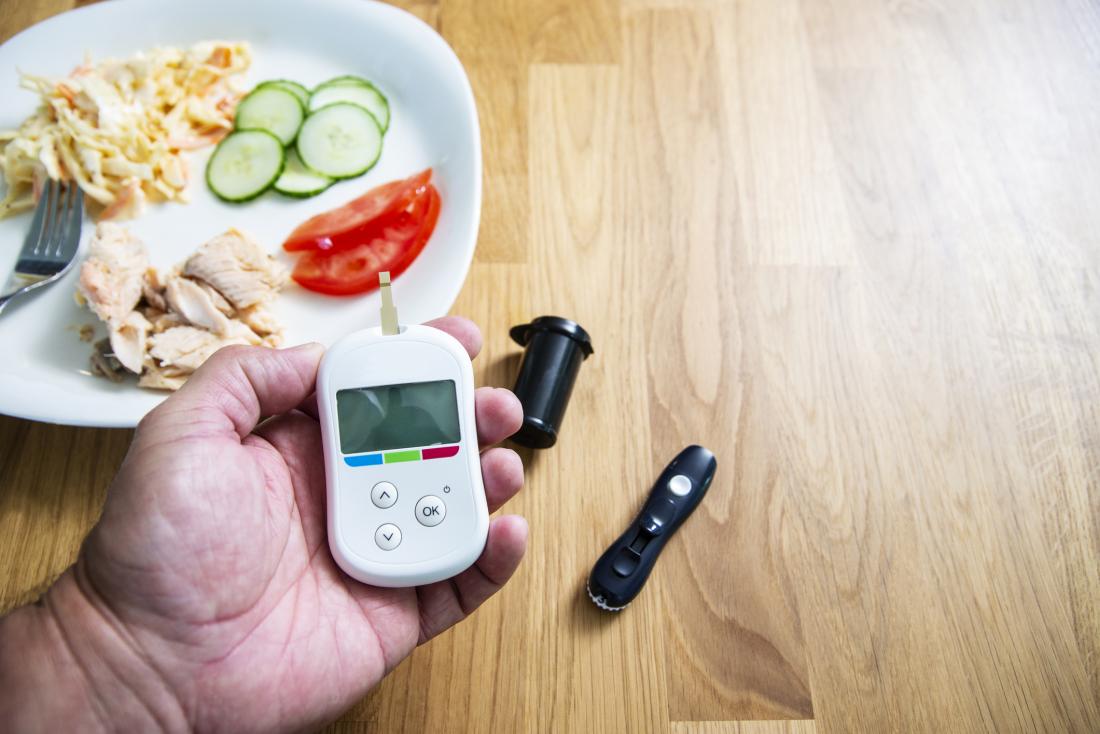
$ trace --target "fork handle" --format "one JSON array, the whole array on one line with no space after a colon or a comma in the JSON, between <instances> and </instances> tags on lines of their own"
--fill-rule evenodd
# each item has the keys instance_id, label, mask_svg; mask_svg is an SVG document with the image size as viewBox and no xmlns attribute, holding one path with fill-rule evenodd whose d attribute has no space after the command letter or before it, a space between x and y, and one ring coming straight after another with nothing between
<instances>
[{"instance_id":1,"label":"fork handle","mask_svg":"<svg viewBox=\"0 0 1100 734\"><path fill-rule=\"evenodd\" d=\"M2 313L7 303L16 297L49 281L49 279L40 277L30 277L16 273L12 273L0 291L0 313Z\"/></svg>"},{"instance_id":2,"label":"fork handle","mask_svg":"<svg viewBox=\"0 0 1100 734\"><path fill-rule=\"evenodd\" d=\"M8 279L0 291L0 313L2 313L8 302L32 288L38 283L22 279L13 273Z\"/></svg>"},{"instance_id":3,"label":"fork handle","mask_svg":"<svg viewBox=\"0 0 1100 734\"><path fill-rule=\"evenodd\" d=\"M2 312L9 301L19 295L25 290L27 283L19 280L15 273L12 273L0 289L0 312Z\"/></svg>"}]
</instances>

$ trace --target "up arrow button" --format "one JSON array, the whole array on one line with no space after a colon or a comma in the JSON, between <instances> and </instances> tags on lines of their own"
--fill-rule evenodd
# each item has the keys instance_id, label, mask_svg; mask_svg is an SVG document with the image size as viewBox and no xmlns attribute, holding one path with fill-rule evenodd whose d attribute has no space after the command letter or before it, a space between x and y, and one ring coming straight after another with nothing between
<instances>
[{"instance_id":1,"label":"up arrow button","mask_svg":"<svg viewBox=\"0 0 1100 734\"><path fill-rule=\"evenodd\" d=\"M371 499L374 505L382 509L386 509L391 507L397 502L398 494L396 487L390 482L383 481L374 485L371 492Z\"/></svg>"}]
</instances>

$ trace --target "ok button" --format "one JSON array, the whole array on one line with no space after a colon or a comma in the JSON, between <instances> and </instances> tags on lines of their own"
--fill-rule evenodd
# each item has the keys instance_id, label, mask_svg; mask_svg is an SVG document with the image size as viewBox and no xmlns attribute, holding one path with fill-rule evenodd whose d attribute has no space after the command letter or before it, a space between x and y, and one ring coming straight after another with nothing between
<instances>
[{"instance_id":1,"label":"ok button","mask_svg":"<svg viewBox=\"0 0 1100 734\"><path fill-rule=\"evenodd\" d=\"M417 503L415 507L415 512L416 518L421 525L432 527L441 523L444 519L446 512L446 507L443 501L439 497L429 495L421 498Z\"/></svg>"}]
</instances>

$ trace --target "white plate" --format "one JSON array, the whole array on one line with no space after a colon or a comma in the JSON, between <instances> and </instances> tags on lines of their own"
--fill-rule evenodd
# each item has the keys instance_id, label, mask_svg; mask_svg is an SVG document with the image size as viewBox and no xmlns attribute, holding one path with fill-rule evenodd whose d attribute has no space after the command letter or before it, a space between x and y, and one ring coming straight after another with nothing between
<instances>
[{"instance_id":1,"label":"white plate","mask_svg":"<svg viewBox=\"0 0 1100 734\"><path fill-rule=\"evenodd\" d=\"M236 0L115 0L60 14L30 28L0 46L0 129L15 128L36 106L36 95L18 88L18 70L63 77L89 52L94 59L127 56L155 45L184 45L211 39L247 40L253 47L253 63L247 82L286 77L311 86L336 75L353 74L374 80L390 100L392 119L379 164L365 176L341 183L311 200L288 200L271 193L244 205L223 204L208 191L201 177L210 150L192 156L191 204L155 204L129 226L146 242L154 266L169 269L207 239L231 226L247 231L274 253L294 226L314 214L335 207L377 185L431 167L443 202L435 234L414 264L393 283L401 321L415 323L446 314L460 290L476 245L481 199L481 153L476 109L468 80L454 52L433 29L403 10L364 0L267 0L262 3ZM77 327L97 320L73 302L76 268L62 280L41 292L12 302L0 318L0 413L56 423L130 428L165 396L130 384L116 385L87 373L90 345L78 340ZM379 295L335 299L311 293L291 284L277 300L275 310L286 329L287 345L316 340L328 344L349 332L378 323ZM0 278L6 278L31 220L29 214L0 221ZM85 240L94 226L85 222Z\"/></svg>"}]
</instances>

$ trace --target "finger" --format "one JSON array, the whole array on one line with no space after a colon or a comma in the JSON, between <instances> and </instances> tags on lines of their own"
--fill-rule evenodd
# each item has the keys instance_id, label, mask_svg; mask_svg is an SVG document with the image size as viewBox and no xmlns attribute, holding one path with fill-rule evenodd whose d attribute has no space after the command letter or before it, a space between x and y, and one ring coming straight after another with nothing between
<instances>
[{"instance_id":1,"label":"finger","mask_svg":"<svg viewBox=\"0 0 1100 734\"><path fill-rule=\"evenodd\" d=\"M477 427L479 444L483 446L494 444L514 434L520 428L523 418L522 407L518 399L511 391L504 388L483 387L475 391L475 416Z\"/></svg>"},{"instance_id":2,"label":"finger","mask_svg":"<svg viewBox=\"0 0 1100 734\"><path fill-rule=\"evenodd\" d=\"M477 562L454 578L417 588L420 618L420 635L418 644L422 644L465 618L507 582L518 566L525 552L529 526L521 516L503 516L492 521L485 549Z\"/></svg>"},{"instance_id":3,"label":"finger","mask_svg":"<svg viewBox=\"0 0 1100 734\"><path fill-rule=\"evenodd\" d=\"M313 392L304 399L297 407L298 410L310 416L315 420L319 420L317 401L317 396L315 392Z\"/></svg>"},{"instance_id":4,"label":"finger","mask_svg":"<svg viewBox=\"0 0 1100 734\"><path fill-rule=\"evenodd\" d=\"M482 344L482 335L478 326L470 320L460 316L450 316L428 321L425 325L434 327L447 333L459 341L465 348L471 359L475 358L481 350Z\"/></svg>"},{"instance_id":5,"label":"finger","mask_svg":"<svg viewBox=\"0 0 1100 734\"><path fill-rule=\"evenodd\" d=\"M521 459L515 451L505 448L493 448L483 453L481 459L482 473L489 512L494 512L515 495L522 487L524 480L524 469Z\"/></svg>"},{"instance_id":6,"label":"finger","mask_svg":"<svg viewBox=\"0 0 1100 734\"><path fill-rule=\"evenodd\" d=\"M177 393L167 399L142 422L147 425L171 425L177 432L174 437L216 432L235 433L242 438L250 433L262 417L285 412L302 403L314 390L318 366L324 349L320 344L311 343L284 350L255 347L234 346L221 349L203 364Z\"/></svg>"}]
</instances>

